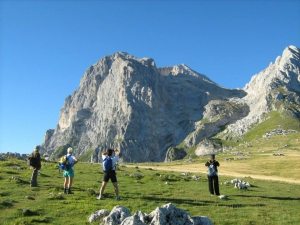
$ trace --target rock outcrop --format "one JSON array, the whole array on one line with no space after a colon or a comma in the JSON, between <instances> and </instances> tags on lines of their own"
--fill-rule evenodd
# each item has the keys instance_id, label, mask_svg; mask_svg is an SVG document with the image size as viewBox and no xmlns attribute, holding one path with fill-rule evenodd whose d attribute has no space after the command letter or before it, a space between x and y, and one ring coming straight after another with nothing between
<instances>
[{"instance_id":1,"label":"rock outcrop","mask_svg":"<svg viewBox=\"0 0 300 225\"><path fill-rule=\"evenodd\" d=\"M195 154L198 156L202 156L206 155L217 154L220 152L222 152L222 146L220 144L208 139L204 139L204 140L200 142L197 146L196 151L195 149Z\"/></svg>"},{"instance_id":2,"label":"rock outcrop","mask_svg":"<svg viewBox=\"0 0 300 225\"><path fill-rule=\"evenodd\" d=\"M170 147L167 151L166 155L165 162L171 162L171 161L183 159L187 154L185 150L180 148L172 147Z\"/></svg>"},{"instance_id":3,"label":"rock outcrop","mask_svg":"<svg viewBox=\"0 0 300 225\"><path fill-rule=\"evenodd\" d=\"M211 225L213 224L209 218L205 216L200 216L192 217L185 211L179 208L170 203L166 204L161 207L158 207L153 211L149 214L146 214L140 211L137 212L133 215L131 215L129 210L125 207L121 206L117 206L113 208L109 215L103 218L103 212L107 213L107 211L102 209L92 214L89 218L89 222L93 222L97 221L104 225L120 225L118 224L125 225L170 225L168 224L177 225ZM100 211L101 216L96 219L90 219L92 218L97 218L94 215L98 215Z\"/></svg>"}]
</instances>

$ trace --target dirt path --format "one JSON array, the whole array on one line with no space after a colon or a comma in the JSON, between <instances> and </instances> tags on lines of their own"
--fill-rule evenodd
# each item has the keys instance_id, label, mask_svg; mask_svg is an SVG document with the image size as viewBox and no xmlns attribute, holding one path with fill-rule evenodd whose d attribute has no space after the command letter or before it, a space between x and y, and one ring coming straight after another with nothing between
<instances>
[{"instance_id":1,"label":"dirt path","mask_svg":"<svg viewBox=\"0 0 300 225\"><path fill-rule=\"evenodd\" d=\"M300 184L300 180L276 176L270 176L260 175L254 174L240 173L229 171L225 170L227 169L222 169L222 171L218 173L221 177L222 175L226 176L229 176L238 178L249 177L254 178L252 179L266 180L282 182L297 184ZM164 166L149 166L139 165L139 168L150 168L154 170L167 171L179 172L204 173L205 175L206 171L205 168L199 170L200 166L194 165L193 164L189 166L185 165ZM134 167L136 166L130 165L126 165L129 167Z\"/></svg>"}]
</instances>

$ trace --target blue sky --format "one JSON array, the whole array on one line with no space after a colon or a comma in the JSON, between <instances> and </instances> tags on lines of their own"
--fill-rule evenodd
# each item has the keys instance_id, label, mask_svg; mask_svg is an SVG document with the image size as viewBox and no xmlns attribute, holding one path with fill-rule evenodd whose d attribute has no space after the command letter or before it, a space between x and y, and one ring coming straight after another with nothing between
<instances>
[{"instance_id":1,"label":"blue sky","mask_svg":"<svg viewBox=\"0 0 300 225\"><path fill-rule=\"evenodd\" d=\"M14 152L29 153L36 144L42 143L45 131L50 128L55 128L59 118L59 113L65 98L76 89L85 70L102 57L118 51L125 51L139 57L145 56L154 58L158 66L167 66L184 63L197 71L206 75L220 85L229 88L243 87L250 79L252 75L263 69L280 54L287 45L300 46L300 1L294 0L247 0L243 1L199 0L166 1L151 0L127 1L83 0L71 1L57 0L33 1L1 0L0 5L0 152Z\"/></svg>"}]
</instances>

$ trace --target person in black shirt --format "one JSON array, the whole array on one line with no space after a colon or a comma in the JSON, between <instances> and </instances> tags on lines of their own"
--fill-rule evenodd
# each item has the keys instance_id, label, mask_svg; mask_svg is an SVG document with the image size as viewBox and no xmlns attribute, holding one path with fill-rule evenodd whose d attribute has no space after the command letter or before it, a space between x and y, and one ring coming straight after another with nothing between
<instances>
[{"instance_id":1,"label":"person in black shirt","mask_svg":"<svg viewBox=\"0 0 300 225\"><path fill-rule=\"evenodd\" d=\"M212 154L210 160L205 163L205 166L208 167L208 180L209 190L212 195L214 195L214 194L218 196L220 195L219 189L218 172L218 167L220 166L219 162L215 160L215 155Z\"/></svg>"},{"instance_id":2,"label":"person in black shirt","mask_svg":"<svg viewBox=\"0 0 300 225\"><path fill-rule=\"evenodd\" d=\"M36 146L33 152L29 158L30 164L30 165L33 169L33 172L31 178L31 187L37 187L37 182L38 170L42 169L41 168L41 159L39 151L40 147L38 146Z\"/></svg>"}]
</instances>

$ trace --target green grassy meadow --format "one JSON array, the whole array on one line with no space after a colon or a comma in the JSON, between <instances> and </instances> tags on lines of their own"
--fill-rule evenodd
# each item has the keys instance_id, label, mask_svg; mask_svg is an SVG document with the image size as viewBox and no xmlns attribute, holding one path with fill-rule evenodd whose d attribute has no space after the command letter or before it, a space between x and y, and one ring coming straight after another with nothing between
<instances>
[{"instance_id":1,"label":"green grassy meadow","mask_svg":"<svg viewBox=\"0 0 300 225\"><path fill-rule=\"evenodd\" d=\"M194 173L184 176L179 172L166 172L150 169L143 169L133 165L129 167L124 165L119 166L118 175L121 198L120 202L115 200L112 184L108 184L104 200L95 200L102 177L99 164L78 163L75 167L74 195L63 195L63 178L56 168L56 163L44 162L38 178L39 188L30 188L29 183L31 172L25 162L12 159L8 161L0 161L0 224L4 225L11 224L88 224L87 219L92 212L101 209L111 209L116 205L121 205L127 207L133 212L140 210L149 213L157 207L170 202L187 211L193 216L202 215L209 216L216 225L231 224L247 225L262 224L267 225L300 224L300 185L281 182L275 182L243 178L254 186L247 190L234 189L232 185L219 184L221 193L229 196L229 200L221 200L209 194L206 174ZM231 179L234 177L220 176L220 184ZM196 181L191 177L195 175L200 176L200 180ZM220 156L220 164L224 163ZM23 208L31 211L24 212Z\"/></svg>"}]
</instances>

